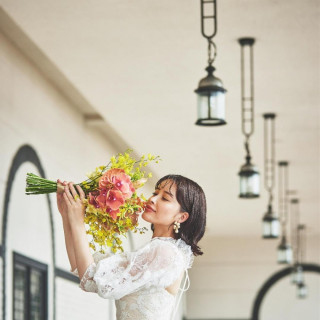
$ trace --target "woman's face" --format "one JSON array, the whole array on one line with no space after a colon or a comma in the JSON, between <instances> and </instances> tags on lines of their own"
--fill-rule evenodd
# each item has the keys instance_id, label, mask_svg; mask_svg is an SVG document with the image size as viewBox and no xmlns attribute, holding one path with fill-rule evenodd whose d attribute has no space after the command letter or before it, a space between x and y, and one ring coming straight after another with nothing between
<instances>
[{"instance_id":1,"label":"woman's face","mask_svg":"<svg viewBox=\"0 0 320 320\"><path fill-rule=\"evenodd\" d=\"M182 214L180 211L180 205L176 198L176 185L170 180L166 180L161 183L158 189L155 190L152 196L148 199L146 208L142 215L142 218L147 221L154 224L155 228L158 225L170 227L175 221L179 221L179 219Z\"/></svg>"}]
</instances>

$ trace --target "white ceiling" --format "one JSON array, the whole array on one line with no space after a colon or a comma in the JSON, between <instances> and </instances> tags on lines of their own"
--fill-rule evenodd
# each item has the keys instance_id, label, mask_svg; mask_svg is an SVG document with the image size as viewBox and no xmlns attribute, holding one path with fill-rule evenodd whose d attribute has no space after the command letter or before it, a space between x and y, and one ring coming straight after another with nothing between
<instances>
[{"instance_id":1,"label":"white ceiling","mask_svg":"<svg viewBox=\"0 0 320 320\"><path fill-rule=\"evenodd\" d=\"M263 126L262 113L276 112L277 160L289 160L290 189L296 190L301 202L301 218L309 227L309 233L319 233L320 220L319 215L319 145L319 101L319 50L319 3L315 0L300 1L296 0L230 0L218 1L218 33L214 39L217 45L216 74L223 82L227 91L227 126L206 128L195 126L196 116L196 97L194 90L205 73L207 44L200 32L200 0L141 0L131 1L107 0L99 1L71 0L39 1L0 0L0 5L85 97L91 104L138 153L152 153L160 155L163 160L156 168L158 177L170 173L182 174L198 182L206 192L208 204L208 233L216 235L239 235L260 236L262 214L266 211L267 195L261 182L262 195L258 200L243 200L238 198L238 171L244 160L243 138L241 134L240 111L240 47L237 41L238 37L249 36L257 39L254 47L255 73L255 115L256 127L251 146L254 162L263 173Z\"/></svg>"}]
</instances>

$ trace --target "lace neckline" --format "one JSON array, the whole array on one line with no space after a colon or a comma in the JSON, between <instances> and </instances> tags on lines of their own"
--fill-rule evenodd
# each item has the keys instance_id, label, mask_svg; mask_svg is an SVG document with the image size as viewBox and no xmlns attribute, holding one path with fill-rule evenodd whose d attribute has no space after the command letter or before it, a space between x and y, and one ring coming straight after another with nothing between
<instances>
[{"instance_id":1,"label":"lace neckline","mask_svg":"<svg viewBox=\"0 0 320 320\"><path fill-rule=\"evenodd\" d=\"M171 239L176 241L179 239L175 239L171 237L154 237L150 239L152 240L151 241L155 239Z\"/></svg>"},{"instance_id":2,"label":"lace neckline","mask_svg":"<svg viewBox=\"0 0 320 320\"><path fill-rule=\"evenodd\" d=\"M179 238L180 239L175 239L171 237L155 237L150 240L152 241L157 239L167 241L178 247L184 254L186 261L186 268L191 268L192 265L194 260L194 256L192 250L191 251L191 246L186 243L183 239Z\"/></svg>"}]
</instances>

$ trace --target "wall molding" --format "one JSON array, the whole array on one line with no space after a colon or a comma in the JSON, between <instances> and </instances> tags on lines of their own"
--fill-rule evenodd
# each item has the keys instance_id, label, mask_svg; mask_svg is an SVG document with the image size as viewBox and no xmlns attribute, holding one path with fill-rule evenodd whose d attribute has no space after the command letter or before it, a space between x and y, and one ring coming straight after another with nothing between
<instances>
[{"instance_id":1,"label":"wall molding","mask_svg":"<svg viewBox=\"0 0 320 320\"><path fill-rule=\"evenodd\" d=\"M80 283L79 278L71 273L71 272L64 270L60 268L56 267L55 270L55 276L72 282L78 284Z\"/></svg>"}]
</instances>

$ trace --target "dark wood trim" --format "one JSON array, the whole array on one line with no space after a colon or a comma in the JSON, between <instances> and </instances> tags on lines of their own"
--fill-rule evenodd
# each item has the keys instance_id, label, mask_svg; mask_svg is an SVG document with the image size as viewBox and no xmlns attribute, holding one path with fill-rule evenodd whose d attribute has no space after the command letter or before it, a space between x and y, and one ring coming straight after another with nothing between
<instances>
[{"instance_id":1,"label":"dark wood trim","mask_svg":"<svg viewBox=\"0 0 320 320\"><path fill-rule=\"evenodd\" d=\"M36 269L39 270L47 272L48 270L48 266L36 260L30 258L22 254L15 252L13 252L13 262L22 263L20 264L27 265Z\"/></svg>"},{"instance_id":2,"label":"dark wood trim","mask_svg":"<svg viewBox=\"0 0 320 320\"><path fill-rule=\"evenodd\" d=\"M78 277L74 275L70 272L64 270L56 267L55 269L55 273L56 277L59 277L72 282L79 284L80 282Z\"/></svg>"}]
</instances>

